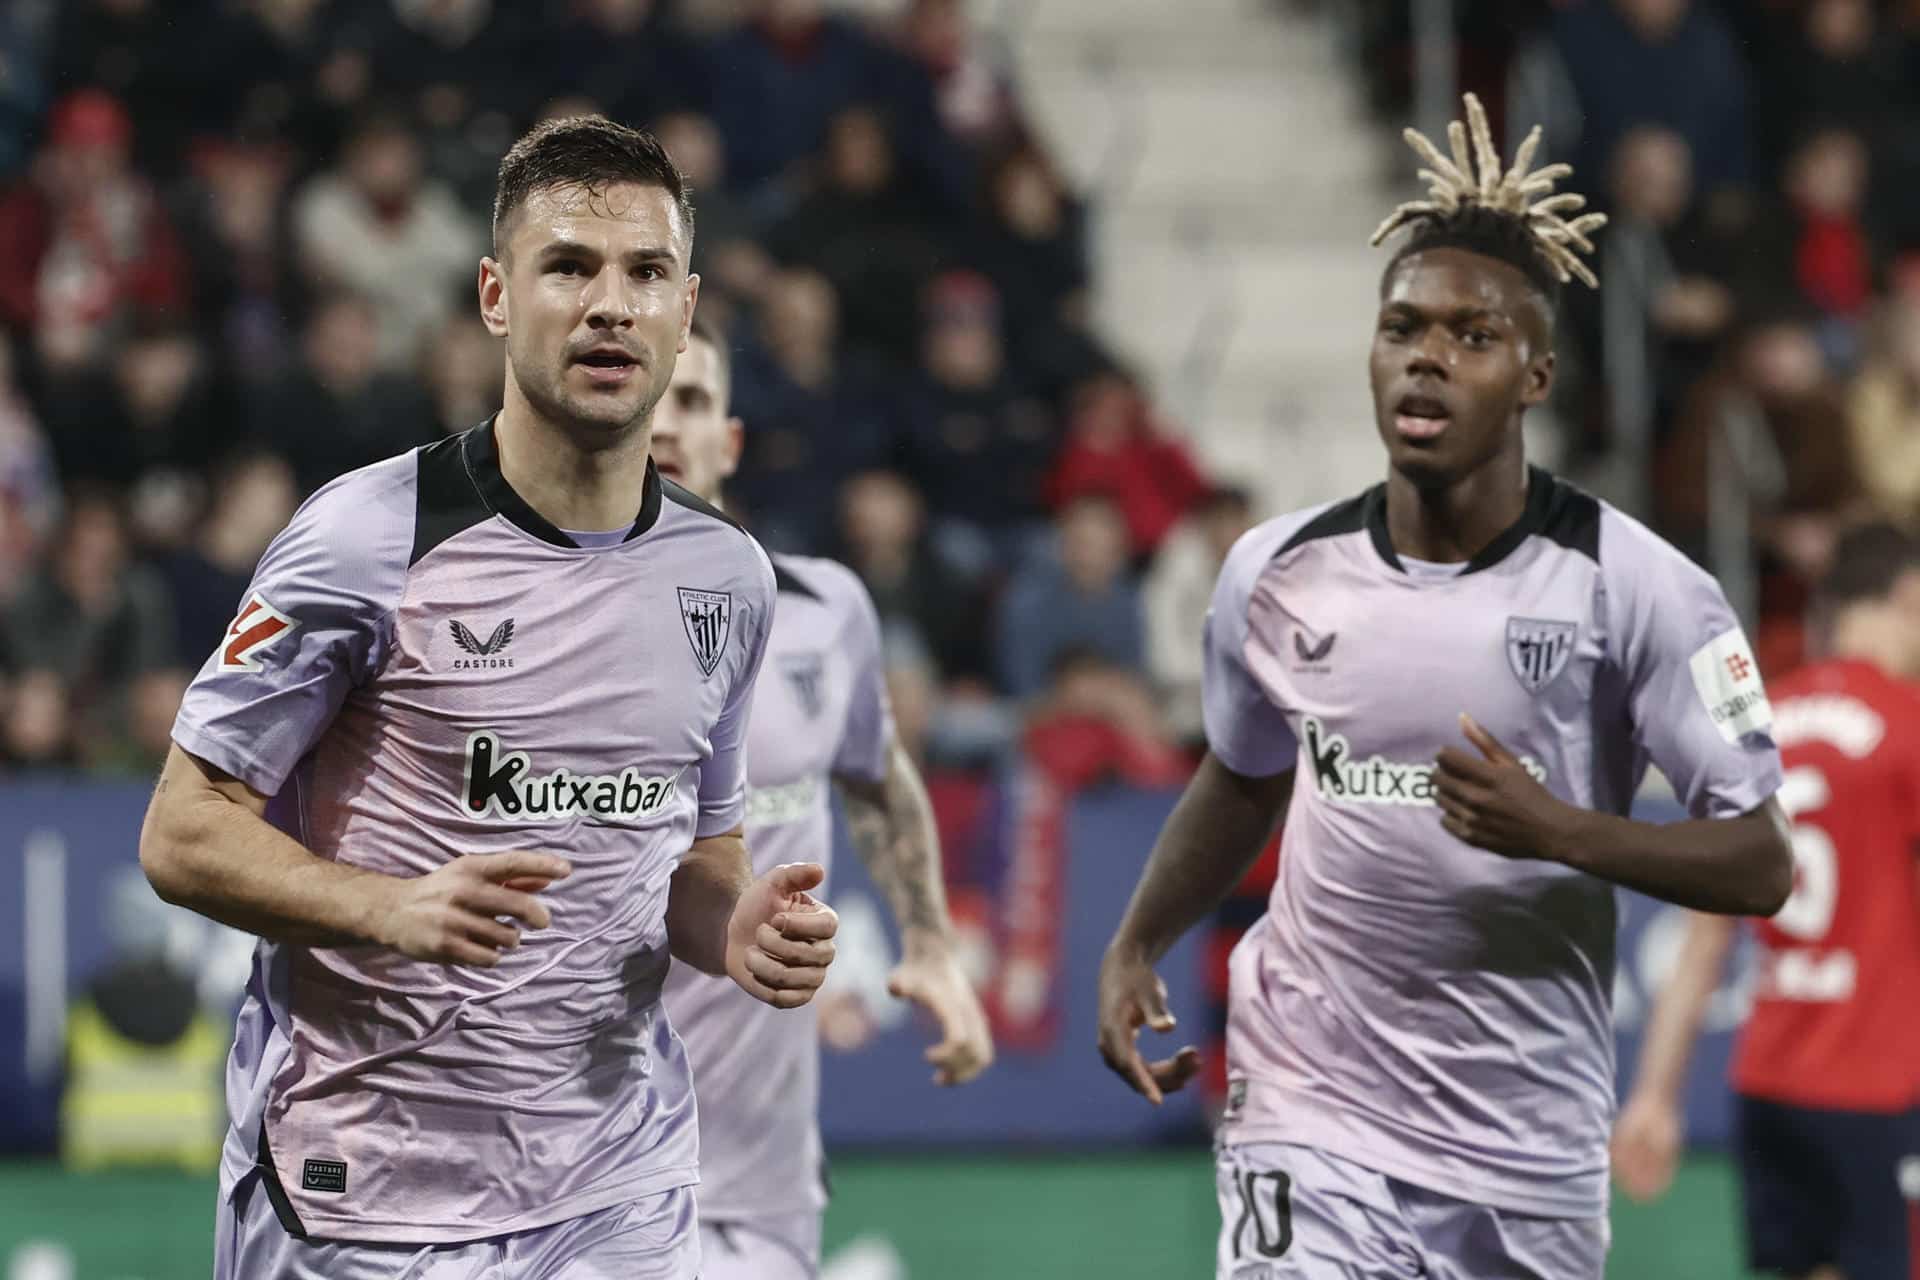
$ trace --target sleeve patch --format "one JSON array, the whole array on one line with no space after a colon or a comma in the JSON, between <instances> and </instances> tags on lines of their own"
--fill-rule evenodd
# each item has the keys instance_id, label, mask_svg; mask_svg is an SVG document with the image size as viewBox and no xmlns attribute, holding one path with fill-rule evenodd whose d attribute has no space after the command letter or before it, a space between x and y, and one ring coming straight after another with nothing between
<instances>
[{"instance_id":1,"label":"sleeve patch","mask_svg":"<svg viewBox=\"0 0 1920 1280\"><path fill-rule=\"evenodd\" d=\"M1693 682L1701 700L1724 740L1732 745L1746 734L1769 729L1773 723L1772 708L1743 630L1736 627L1721 633L1695 652L1689 661Z\"/></svg>"},{"instance_id":2,"label":"sleeve patch","mask_svg":"<svg viewBox=\"0 0 1920 1280\"><path fill-rule=\"evenodd\" d=\"M250 596L228 629L221 648L220 671L260 671L263 665L256 655L299 626L294 619L277 609L262 595L256 592Z\"/></svg>"}]
</instances>

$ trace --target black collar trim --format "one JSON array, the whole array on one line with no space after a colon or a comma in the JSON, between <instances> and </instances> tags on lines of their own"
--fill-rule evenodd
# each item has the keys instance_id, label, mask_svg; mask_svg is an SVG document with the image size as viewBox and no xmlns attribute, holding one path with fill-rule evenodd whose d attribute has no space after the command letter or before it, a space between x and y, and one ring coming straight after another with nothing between
<instances>
[{"instance_id":1,"label":"black collar trim","mask_svg":"<svg viewBox=\"0 0 1920 1280\"><path fill-rule=\"evenodd\" d=\"M497 444L495 437L496 415L461 436L461 457L469 478L489 509L531 535L556 546L577 548L578 544L531 507L507 482L500 468ZM662 483L652 460L648 458L642 504L632 527L623 541L631 541L649 531L658 520L662 498Z\"/></svg>"},{"instance_id":2,"label":"black collar trim","mask_svg":"<svg viewBox=\"0 0 1920 1280\"><path fill-rule=\"evenodd\" d=\"M1465 564L1462 574L1478 572L1498 564L1520 547L1529 537L1546 532L1562 485L1542 468L1529 466L1527 499L1521 516ZM1387 523L1386 487L1384 483L1369 489L1364 499L1364 523L1376 551L1391 568L1404 573L1405 569L1393 546Z\"/></svg>"}]
</instances>

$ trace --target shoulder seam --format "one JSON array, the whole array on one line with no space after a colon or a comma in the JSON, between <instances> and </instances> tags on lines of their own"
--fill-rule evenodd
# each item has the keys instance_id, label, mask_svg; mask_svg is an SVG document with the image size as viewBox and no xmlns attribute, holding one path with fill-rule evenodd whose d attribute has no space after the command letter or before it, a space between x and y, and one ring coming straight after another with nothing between
<instances>
[{"instance_id":1,"label":"shoulder seam","mask_svg":"<svg viewBox=\"0 0 1920 1280\"><path fill-rule=\"evenodd\" d=\"M660 476L662 495L679 505L697 513L710 517L750 537L744 526L721 510L665 476Z\"/></svg>"}]
</instances>

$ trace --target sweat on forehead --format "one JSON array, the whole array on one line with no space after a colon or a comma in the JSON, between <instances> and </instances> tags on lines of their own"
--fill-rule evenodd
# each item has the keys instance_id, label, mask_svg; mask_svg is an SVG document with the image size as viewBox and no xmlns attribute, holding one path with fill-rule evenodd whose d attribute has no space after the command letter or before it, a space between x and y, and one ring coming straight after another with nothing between
<instances>
[{"instance_id":1,"label":"sweat on forehead","mask_svg":"<svg viewBox=\"0 0 1920 1280\"><path fill-rule=\"evenodd\" d=\"M1481 309L1503 315L1535 337L1545 339L1551 335L1556 308L1527 274L1507 261L1455 246L1438 246L1397 256L1387 267L1381 279L1380 298L1383 304L1398 302L1432 312Z\"/></svg>"},{"instance_id":2,"label":"sweat on forehead","mask_svg":"<svg viewBox=\"0 0 1920 1280\"><path fill-rule=\"evenodd\" d=\"M690 236L671 191L657 185L626 180L597 184L569 181L536 188L508 212L494 231L496 251L503 254L511 248L515 235L530 222L549 224L563 220L604 219L629 222L639 226L662 226L683 258Z\"/></svg>"}]
</instances>

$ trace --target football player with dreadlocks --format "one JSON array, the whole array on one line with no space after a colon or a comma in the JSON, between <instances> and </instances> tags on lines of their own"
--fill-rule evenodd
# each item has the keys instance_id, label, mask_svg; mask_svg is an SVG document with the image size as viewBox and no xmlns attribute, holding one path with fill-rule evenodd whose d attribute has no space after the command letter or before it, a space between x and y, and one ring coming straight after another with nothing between
<instances>
[{"instance_id":1,"label":"football player with dreadlocks","mask_svg":"<svg viewBox=\"0 0 1920 1280\"><path fill-rule=\"evenodd\" d=\"M1530 171L1538 129L1504 168L1472 95L1446 155L1411 129L1431 198L1399 207L1374 237L1411 230L1384 270L1369 363L1377 429L1389 455L1387 480L1355 498L1272 519L1241 539L1222 569L1204 631L1207 755L1159 838L1102 966L1100 1048L1114 1070L1155 1103L1198 1070L1194 1050L1146 1062L1136 1034L1174 1026L1154 963L1238 881L1284 814L1281 872L1267 912L1234 951L1230 972L1227 1109L1218 1135L1219 1277L1235 1280L1349 1277L1600 1279L1607 1249L1607 1140L1615 1104L1610 998L1614 967L1616 884L1706 912L1772 914L1788 896L1792 873L1769 705L1742 630L1715 582L1638 522L1525 462L1521 423L1552 389L1557 291L1568 279L1597 283L1582 258L1603 218L1553 188L1568 166ZM1625 816L1649 762L1667 775L1690 817L1658 825Z\"/></svg>"}]
</instances>

